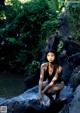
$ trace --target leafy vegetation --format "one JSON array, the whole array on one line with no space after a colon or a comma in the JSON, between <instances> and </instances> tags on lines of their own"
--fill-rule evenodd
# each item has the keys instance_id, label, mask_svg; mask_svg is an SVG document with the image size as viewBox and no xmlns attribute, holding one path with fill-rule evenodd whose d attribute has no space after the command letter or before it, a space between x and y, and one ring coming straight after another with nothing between
<instances>
[{"instance_id":1,"label":"leafy vegetation","mask_svg":"<svg viewBox=\"0 0 80 113\"><path fill-rule=\"evenodd\" d=\"M5 8L3 9L2 10L1 14L1 18L3 14L5 17L5 21L3 17L3 19L1 22L1 23L3 22L3 27L1 24L0 28L0 36L1 42L4 42L0 47L1 54L0 59L1 62L7 66L18 71L25 71L30 70L27 72L31 72L32 68L31 66L33 61L39 61L41 57L42 48L44 48L44 42L46 38L50 33L48 33L50 29L53 33L53 29L55 31L56 26L57 28L57 21L56 23L58 13L54 10L52 8L50 3L46 0L33 0L29 2L24 2L26 3L22 4L17 0L11 0L11 4L14 4L12 5L2 6ZM51 26L52 23L52 28ZM54 25L54 29L53 27ZM3 52L1 51L5 51ZM2 60L3 59L5 60Z\"/></svg>"},{"instance_id":2,"label":"leafy vegetation","mask_svg":"<svg viewBox=\"0 0 80 113\"><path fill-rule=\"evenodd\" d=\"M45 48L46 40L48 36L53 35L58 28L58 15L61 7L64 5L69 9L71 17L71 19L70 19L73 26L72 29L73 27L71 34L69 34L73 37L75 37L75 39L80 40L79 36L80 18L79 11L80 9L79 4L74 4L68 3L70 4L65 4L65 0L63 0L64 2L64 4L62 4L61 0L33 0L23 3L22 3L18 0L12 0L8 2L10 3L4 4L4 1L0 2L0 44L0 63L2 64L1 66L3 69L5 65L5 68L14 69L19 72L23 72L27 71L30 75L34 74L36 72L40 65L40 61L43 49ZM61 41L58 48L59 53L60 52L63 45L63 44ZM35 67L36 69L33 68Z\"/></svg>"},{"instance_id":3,"label":"leafy vegetation","mask_svg":"<svg viewBox=\"0 0 80 113\"><path fill-rule=\"evenodd\" d=\"M70 19L69 20L72 26L71 29L70 35L72 38L73 39L79 41L80 41L80 0L74 0L72 1L70 0L68 4L66 4L66 8L68 8L70 15Z\"/></svg>"}]
</instances>

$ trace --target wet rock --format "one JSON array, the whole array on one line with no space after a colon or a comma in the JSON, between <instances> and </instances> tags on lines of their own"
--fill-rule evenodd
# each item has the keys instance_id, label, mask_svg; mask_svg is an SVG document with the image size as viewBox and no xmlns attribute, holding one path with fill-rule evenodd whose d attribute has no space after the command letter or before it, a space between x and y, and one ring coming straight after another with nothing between
<instances>
[{"instance_id":1,"label":"wet rock","mask_svg":"<svg viewBox=\"0 0 80 113\"><path fill-rule=\"evenodd\" d=\"M76 89L76 91L74 93L74 97L71 102L70 102L63 107L63 109L58 113L80 113L80 84Z\"/></svg>"},{"instance_id":2,"label":"wet rock","mask_svg":"<svg viewBox=\"0 0 80 113\"><path fill-rule=\"evenodd\" d=\"M76 89L76 91L74 93L74 97L70 104L68 105L70 105L69 108L69 113L80 113L80 84Z\"/></svg>"},{"instance_id":3,"label":"wet rock","mask_svg":"<svg viewBox=\"0 0 80 113\"><path fill-rule=\"evenodd\" d=\"M0 96L0 103L4 102L6 99L5 98L1 98Z\"/></svg>"},{"instance_id":4,"label":"wet rock","mask_svg":"<svg viewBox=\"0 0 80 113\"><path fill-rule=\"evenodd\" d=\"M66 11L60 14L58 19L59 25L59 30L64 39L68 39L67 38L69 35L70 30L71 26L71 25L68 20L68 19L70 16L68 12ZM65 29L65 30L64 31L64 29Z\"/></svg>"},{"instance_id":5,"label":"wet rock","mask_svg":"<svg viewBox=\"0 0 80 113\"><path fill-rule=\"evenodd\" d=\"M79 64L80 66L80 53L75 53L77 54L74 54L68 58L68 61L72 66L77 67Z\"/></svg>"},{"instance_id":6,"label":"wet rock","mask_svg":"<svg viewBox=\"0 0 80 113\"><path fill-rule=\"evenodd\" d=\"M37 91L38 93L37 87L34 88L33 87L31 91L31 89L16 97L9 99L8 99L0 104L0 106L7 106L8 111L6 112L11 113L27 113L25 112L29 113L33 113L31 112L37 113L45 110L48 104L49 103L46 103L47 100L48 102L48 98L45 96L44 100L46 101L44 102L40 102L37 100L38 94L34 92L36 92Z\"/></svg>"},{"instance_id":7,"label":"wet rock","mask_svg":"<svg viewBox=\"0 0 80 113\"><path fill-rule=\"evenodd\" d=\"M70 81L71 87L73 88L73 92L80 83L80 65L77 67L76 67L71 76Z\"/></svg>"},{"instance_id":8,"label":"wet rock","mask_svg":"<svg viewBox=\"0 0 80 113\"><path fill-rule=\"evenodd\" d=\"M68 105L65 105L61 111L58 113L69 113L69 109Z\"/></svg>"},{"instance_id":9,"label":"wet rock","mask_svg":"<svg viewBox=\"0 0 80 113\"><path fill-rule=\"evenodd\" d=\"M61 100L66 100L67 98L67 103L68 103L72 100L73 96L72 90L74 90L69 86L71 85L65 85L62 91L61 90L60 96Z\"/></svg>"},{"instance_id":10,"label":"wet rock","mask_svg":"<svg viewBox=\"0 0 80 113\"><path fill-rule=\"evenodd\" d=\"M69 80L74 69L74 68L67 63L63 65L62 66L62 70L63 68L62 73L62 79L66 85L67 84L69 83Z\"/></svg>"},{"instance_id":11,"label":"wet rock","mask_svg":"<svg viewBox=\"0 0 80 113\"><path fill-rule=\"evenodd\" d=\"M48 97L45 95L44 96L44 100L42 101L40 101L37 99L38 95L38 86L34 87L31 89L27 91L26 91L22 94L16 97L9 99L5 100L4 102L0 104L0 106L7 106L8 110L7 112L10 113L33 113L31 112L38 113L48 113L52 111L53 112L54 110L54 113L56 113L60 110L61 110L64 105L65 105L66 101L67 100L61 100L57 102L55 100L51 105L50 107L49 105L49 101L50 101Z\"/></svg>"},{"instance_id":12,"label":"wet rock","mask_svg":"<svg viewBox=\"0 0 80 113\"><path fill-rule=\"evenodd\" d=\"M26 85L26 90L27 90L37 85L39 81L40 73L40 69L38 69L36 73L33 75L32 76L27 74L26 72L24 75L24 81Z\"/></svg>"},{"instance_id":13,"label":"wet rock","mask_svg":"<svg viewBox=\"0 0 80 113\"><path fill-rule=\"evenodd\" d=\"M80 44L75 41L66 39L67 40L63 40L64 42L64 47L62 47L66 50L66 54L69 56L71 56L72 55L80 52Z\"/></svg>"}]
</instances>

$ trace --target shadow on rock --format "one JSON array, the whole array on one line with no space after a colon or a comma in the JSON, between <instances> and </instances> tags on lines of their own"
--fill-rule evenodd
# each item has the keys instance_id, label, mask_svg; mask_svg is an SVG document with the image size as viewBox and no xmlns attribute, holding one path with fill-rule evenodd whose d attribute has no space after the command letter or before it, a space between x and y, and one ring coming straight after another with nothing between
<instances>
[{"instance_id":1,"label":"shadow on rock","mask_svg":"<svg viewBox=\"0 0 80 113\"><path fill-rule=\"evenodd\" d=\"M58 102L53 101L53 102L50 107L46 109L45 113L49 113L52 112L57 113L63 108L66 103L67 105L67 99L63 100L59 100Z\"/></svg>"}]
</instances>

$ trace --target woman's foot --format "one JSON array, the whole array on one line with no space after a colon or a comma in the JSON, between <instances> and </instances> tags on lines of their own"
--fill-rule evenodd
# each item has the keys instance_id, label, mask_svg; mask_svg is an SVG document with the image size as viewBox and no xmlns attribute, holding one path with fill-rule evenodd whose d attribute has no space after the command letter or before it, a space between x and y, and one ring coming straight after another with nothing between
<instances>
[{"instance_id":1,"label":"woman's foot","mask_svg":"<svg viewBox=\"0 0 80 113\"><path fill-rule=\"evenodd\" d=\"M54 98L53 98L51 99L50 100L50 106L55 102Z\"/></svg>"},{"instance_id":2,"label":"woman's foot","mask_svg":"<svg viewBox=\"0 0 80 113\"><path fill-rule=\"evenodd\" d=\"M57 102L59 100L60 96L60 92L59 91L56 95L55 101Z\"/></svg>"}]
</instances>

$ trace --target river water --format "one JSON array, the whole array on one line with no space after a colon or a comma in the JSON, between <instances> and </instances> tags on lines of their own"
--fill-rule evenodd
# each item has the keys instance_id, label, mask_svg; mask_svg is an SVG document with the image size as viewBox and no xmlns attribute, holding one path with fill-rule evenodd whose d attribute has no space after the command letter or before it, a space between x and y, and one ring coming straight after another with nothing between
<instances>
[{"instance_id":1,"label":"river water","mask_svg":"<svg viewBox=\"0 0 80 113\"><path fill-rule=\"evenodd\" d=\"M16 73L12 73L5 71L4 72L0 72L0 97L5 98L11 98L15 96L17 96L22 93L24 92L26 86L25 85L23 75L21 75Z\"/></svg>"}]
</instances>

